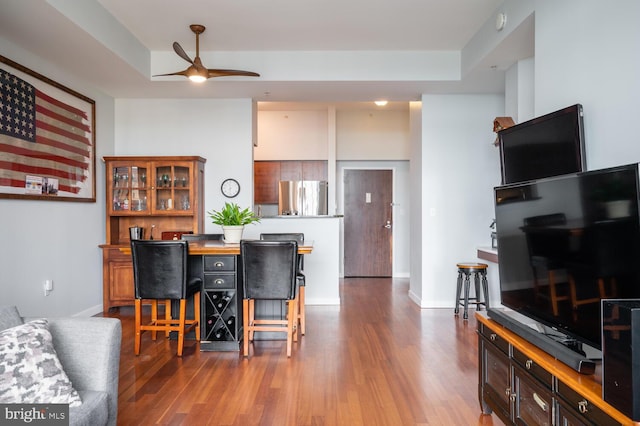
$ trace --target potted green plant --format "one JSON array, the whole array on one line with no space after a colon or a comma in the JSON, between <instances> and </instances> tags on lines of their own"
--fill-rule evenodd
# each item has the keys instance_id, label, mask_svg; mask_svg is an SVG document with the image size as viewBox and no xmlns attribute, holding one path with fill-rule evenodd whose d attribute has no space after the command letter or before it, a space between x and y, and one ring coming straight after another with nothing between
<instances>
[{"instance_id":1,"label":"potted green plant","mask_svg":"<svg viewBox=\"0 0 640 426\"><path fill-rule=\"evenodd\" d=\"M238 204L226 202L223 208L219 210L212 210L206 213L211 217L213 223L221 226L224 234L224 239L225 243L239 243L242 237L242 233L245 225L255 223L260 221L260 218L253 213L249 208L241 209Z\"/></svg>"}]
</instances>

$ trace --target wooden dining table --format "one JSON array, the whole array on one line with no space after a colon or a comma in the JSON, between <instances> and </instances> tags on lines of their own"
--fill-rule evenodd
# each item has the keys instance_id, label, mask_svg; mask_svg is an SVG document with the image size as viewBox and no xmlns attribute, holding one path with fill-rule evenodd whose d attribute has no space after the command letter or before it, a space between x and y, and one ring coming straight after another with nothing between
<instances>
[{"instance_id":1,"label":"wooden dining table","mask_svg":"<svg viewBox=\"0 0 640 426\"><path fill-rule=\"evenodd\" d=\"M239 351L242 337L242 296L243 292L241 266L241 252L239 243L227 243L217 240L195 240L188 243L189 262L192 274L201 277L203 284L201 300L201 328L200 351ZM256 315L264 315L268 317L284 317L285 313L280 301L260 300L256 307ZM225 328L227 332L222 340L216 338L216 331L222 327L220 319L228 320L233 316L233 325ZM313 241L305 241L303 245L298 245L298 254L311 254L313 250ZM280 339L279 333L262 332L258 340L275 338ZM216 301L225 296L229 298L229 302L222 308L216 308ZM118 249L124 254L131 255L131 246L123 246ZM193 313L188 308L187 316L192 319Z\"/></svg>"},{"instance_id":2,"label":"wooden dining table","mask_svg":"<svg viewBox=\"0 0 640 426\"><path fill-rule=\"evenodd\" d=\"M189 241L189 255L240 255L240 243L225 243L219 240L196 240L194 241ZM313 249L313 241L305 241L305 243L298 246L298 254L311 254ZM131 254L131 246L121 246L120 251L125 254Z\"/></svg>"}]
</instances>

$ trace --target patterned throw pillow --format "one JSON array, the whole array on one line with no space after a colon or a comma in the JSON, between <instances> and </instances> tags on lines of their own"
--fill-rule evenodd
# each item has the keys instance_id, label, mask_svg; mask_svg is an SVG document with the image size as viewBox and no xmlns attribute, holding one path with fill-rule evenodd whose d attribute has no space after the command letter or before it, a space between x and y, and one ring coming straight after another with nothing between
<instances>
[{"instance_id":1,"label":"patterned throw pillow","mask_svg":"<svg viewBox=\"0 0 640 426\"><path fill-rule=\"evenodd\" d=\"M52 337L48 329L48 322L44 319L39 319L0 332L0 403L67 403L73 407L81 405L82 401L63 369L53 346Z\"/></svg>"}]
</instances>

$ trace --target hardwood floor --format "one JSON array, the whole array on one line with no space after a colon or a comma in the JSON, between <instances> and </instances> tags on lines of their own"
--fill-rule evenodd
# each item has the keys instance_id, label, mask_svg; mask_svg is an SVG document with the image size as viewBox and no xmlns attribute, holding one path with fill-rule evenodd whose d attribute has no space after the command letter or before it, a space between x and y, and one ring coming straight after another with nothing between
<instances>
[{"instance_id":1,"label":"hardwood floor","mask_svg":"<svg viewBox=\"0 0 640 426\"><path fill-rule=\"evenodd\" d=\"M408 297L408 279L350 279L341 282L341 306L307 306L307 333L294 345L292 357L287 360L285 341L259 341L254 343L249 360L236 352L200 352L197 341L186 341L183 358L176 357L176 341L159 338L154 343L147 332L143 337L140 357L133 356L133 308L120 308L103 315L121 318L123 330L119 391L119 425L312 425L503 425L495 416L481 415L477 395L477 350L476 323L471 312L468 323L454 316L452 309L419 309Z\"/></svg>"}]
</instances>

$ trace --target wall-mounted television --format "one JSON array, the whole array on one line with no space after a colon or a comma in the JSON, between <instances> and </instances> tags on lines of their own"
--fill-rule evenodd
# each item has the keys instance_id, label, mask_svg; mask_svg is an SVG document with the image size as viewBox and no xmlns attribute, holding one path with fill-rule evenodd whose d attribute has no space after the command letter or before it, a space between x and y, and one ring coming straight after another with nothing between
<instances>
[{"instance_id":1,"label":"wall-mounted television","mask_svg":"<svg viewBox=\"0 0 640 426\"><path fill-rule=\"evenodd\" d=\"M601 349L601 298L640 299L640 268L636 267L640 254L640 217L638 212L639 194L639 176L638 163L617 167L571 174L529 182L495 187L496 228L499 254L499 275L501 299L503 305L592 347Z\"/></svg>"},{"instance_id":2,"label":"wall-mounted television","mask_svg":"<svg viewBox=\"0 0 640 426\"><path fill-rule=\"evenodd\" d=\"M586 161L584 151L583 109L579 103L505 129L498 132L501 161L502 184L508 184L573 173L586 170Z\"/></svg>"}]
</instances>

